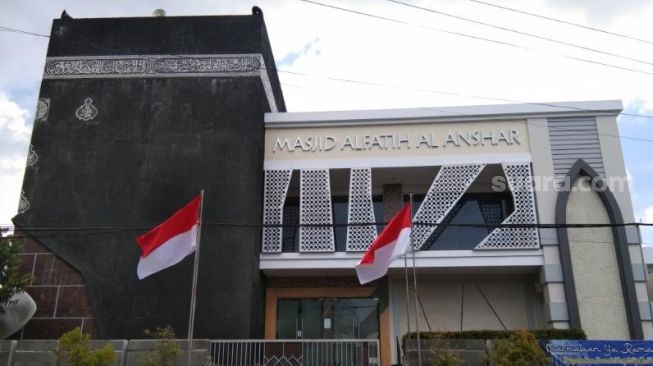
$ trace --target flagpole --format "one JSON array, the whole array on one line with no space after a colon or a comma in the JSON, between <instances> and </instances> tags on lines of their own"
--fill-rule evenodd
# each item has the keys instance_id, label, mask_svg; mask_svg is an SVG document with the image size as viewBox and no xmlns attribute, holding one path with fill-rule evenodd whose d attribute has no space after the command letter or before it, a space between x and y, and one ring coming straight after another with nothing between
<instances>
[{"instance_id":1,"label":"flagpole","mask_svg":"<svg viewBox=\"0 0 653 366\"><path fill-rule=\"evenodd\" d=\"M421 341L419 323L418 298L417 275L416 270L415 249L412 242L412 234L411 236L410 245L412 256L413 271L414 293L415 301L416 331L416 337L418 356L418 365L422 366ZM409 199L412 215L413 193L409 193ZM412 228L412 219L411 221L411 230Z\"/></svg>"},{"instance_id":2,"label":"flagpole","mask_svg":"<svg viewBox=\"0 0 653 366\"><path fill-rule=\"evenodd\" d=\"M408 335L407 340L410 341L410 335L411 331L410 322L410 301L409 284L409 280L407 260L407 254L404 254L404 261L406 296L406 309L407 323L407 327ZM406 358L407 366L409 363L408 358ZM411 216L412 214L412 205L411 207ZM411 219L412 221L412 216Z\"/></svg>"},{"instance_id":3,"label":"flagpole","mask_svg":"<svg viewBox=\"0 0 653 366\"><path fill-rule=\"evenodd\" d=\"M202 189L200 193L200 201L199 218L196 242L192 288L191 296L189 320L188 335L188 366L191 366L194 326L197 290L198 274L200 251L201 234L203 214L204 198L204 189Z\"/></svg>"}]
</instances>

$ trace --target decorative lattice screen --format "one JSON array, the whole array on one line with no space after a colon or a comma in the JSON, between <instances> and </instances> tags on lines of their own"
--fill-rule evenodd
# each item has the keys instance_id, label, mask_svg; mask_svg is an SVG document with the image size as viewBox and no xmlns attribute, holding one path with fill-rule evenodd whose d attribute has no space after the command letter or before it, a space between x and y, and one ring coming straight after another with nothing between
<instances>
[{"instance_id":1,"label":"decorative lattice screen","mask_svg":"<svg viewBox=\"0 0 653 366\"><path fill-rule=\"evenodd\" d=\"M372 191L372 180L371 168L352 168L350 174L349 198L348 213L348 223L353 224L372 223L376 222L373 208ZM363 251L367 250L369 246L377 235L376 225L351 225L347 227L347 234L346 247L347 251Z\"/></svg>"},{"instance_id":2,"label":"decorative lattice screen","mask_svg":"<svg viewBox=\"0 0 653 366\"><path fill-rule=\"evenodd\" d=\"M330 252L335 251L335 242L333 225L329 170L325 169L315 169L313 170L301 170L300 177L300 225L317 225L315 226L301 226L299 240L299 252Z\"/></svg>"},{"instance_id":3,"label":"decorative lattice screen","mask_svg":"<svg viewBox=\"0 0 653 366\"><path fill-rule=\"evenodd\" d=\"M530 163L516 163L514 164L502 164L509 188L512 193L514 202L514 211L504 220L502 224L537 224L537 220ZM537 228L534 227L530 228L498 228L493 230L475 249L528 249L539 248L539 237Z\"/></svg>"},{"instance_id":4,"label":"decorative lattice screen","mask_svg":"<svg viewBox=\"0 0 653 366\"><path fill-rule=\"evenodd\" d=\"M432 224L439 223L448 213L481 172L486 164L470 164L468 165L456 165L442 166L427 193L413 220L414 222ZM415 249L420 249L424 243L437 227L434 225L414 225L411 234L411 239Z\"/></svg>"},{"instance_id":5,"label":"decorative lattice screen","mask_svg":"<svg viewBox=\"0 0 653 366\"><path fill-rule=\"evenodd\" d=\"M292 174L292 170L265 170L264 193L264 198L263 221L264 225L279 225L283 223L283 208L287 194ZM263 236L262 253L276 253L281 252L282 246L282 235L283 231L282 227L263 227Z\"/></svg>"}]
</instances>

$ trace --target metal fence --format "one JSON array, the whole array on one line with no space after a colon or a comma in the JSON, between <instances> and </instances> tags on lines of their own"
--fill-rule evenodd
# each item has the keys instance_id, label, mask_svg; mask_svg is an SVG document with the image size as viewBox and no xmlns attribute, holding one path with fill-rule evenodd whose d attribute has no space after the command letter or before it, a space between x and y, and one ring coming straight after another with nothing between
<instances>
[{"instance_id":1,"label":"metal fence","mask_svg":"<svg viewBox=\"0 0 653 366\"><path fill-rule=\"evenodd\" d=\"M211 341L210 355L214 366L349 366L378 366L380 361L379 350L379 341L375 339L329 339L307 340L217 340Z\"/></svg>"}]
</instances>

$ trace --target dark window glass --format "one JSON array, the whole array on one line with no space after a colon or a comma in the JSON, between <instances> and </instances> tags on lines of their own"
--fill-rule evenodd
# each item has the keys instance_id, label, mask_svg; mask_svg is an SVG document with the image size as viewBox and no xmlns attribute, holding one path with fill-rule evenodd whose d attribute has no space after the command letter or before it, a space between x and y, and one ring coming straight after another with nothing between
<instances>
[{"instance_id":1,"label":"dark window glass","mask_svg":"<svg viewBox=\"0 0 653 366\"><path fill-rule=\"evenodd\" d=\"M300 301L295 299L279 299L277 306L277 330L276 339L295 339L299 336L297 331L300 330L299 317L301 313Z\"/></svg>"},{"instance_id":2,"label":"dark window glass","mask_svg":"<svg viewBox=\"0 0 653 366\"><path fill-rule=\"evenodd\" d=\"M377 314L378 304L378 299L366 298L354 298L350 299L338 299L335 305L334 313L333 328L333 338L365 339L370 338L378 338L378 318Z\"/></svg>"},{"instance_id":3,"label":"dark window glass","mask_svg":"<svg viewBox=\"0 0 653 366\"><path fill-rule=\"evenodd\" d=\"M318 299L301 299L301 321L302 327L301 334L301 338L306 339L320 339L323 337L322 316L322 302Z\"/></svg>"},{"instance_id":4,"label":"dark window glass","mask_svg":"<svg viewBox=\"0 0 653 366\"><path fill-rule=\"evenodd\" d=\"M378 309L379 298L312 298L308 299L278 299L277 326L277 339L375 339L379 338Z\"/></svg>"},{"instance_id":5,"label":"dark window glass","mask_svg":"<svg viewBox=\"0 0 653 366\"><path fill-rule=\"evenodd\" d=\"M381 196L374 196L373 199L373 208L375 217L375 221L378 223L383 223L384 219L383 201L383 197ZM377 225L377 233L380 233L384 226L385 225L379 224L381 225Z\"/></svg>"},{"instance_id":6,"label":"dark window glass","mask_svg":"<svg viewBox=\"0 0 653 366\"><path fill-rule=\"evenodd\" d=\"M423 245L421 250L465 250L472 249L482 241L494 228L493 226L500 224L513 210L511 196L507 194L499 194L495 193L487 194L477 193L479 194L466 194L458 201ZM425 196L416 194L413 198L413 216L415 215ZM481 225L484 227L454 226L458 224L466 224Z\"/></svg>"},{"instance_id":7,"label":"dark window glass","mask_svg":"<svg viewBox=\"0 0 653 366\"><path fill-rule=\"evenodd\" d=\"M341 251L346 251L346 237L348 217L348 197L332 197L333 222L336 224L335 231L336 251L343 252Z\"/></svg>"},{"instance_id":8,"label":"dark window glass","mask_svg":"<svg viewBox=\"0 0 653 366\"><path fill-rule=\"evenodd\" d=\"M299 223L299 200L295 197L288 197L283 208L283 219L282 240L282 252L294 252L298 251L299 231L298 225Z\"/></svg>"},{"instance_id":9,"label":"dark window glass","mask_svg":"<svg viewBox=\"0 0 653 366\"><path fill-rule=\"evenodd\" d=\"M333 213L333 221L335 225L335 229L336 251L346 251L346 238L348 219L348 210L349 206L348 197L339 196L337 197L332 197ZM373 196L373 210L375 218L373 222L374 223L383 221L383 205L382 196ZM381 225L377 225L377 230L379 233L383 226Z\"/></svg>"},{"instance_id":10,"label":"dark window glass","mask_svg":"<svg viewBox=\"0 0 653 366\"><path fill-rule=\"evenodd\" d=\"M299 199L296 197L290 197L286 199L283 210L283 217L282 252L297 252L299 249ZM332 198L332 210L336 247L336 251L346 251L346 238L348 218L348 197L338 196ZM373 207L375 218L374 222L383 222L383 205L382 196L373 196ZM377 230L380 231L383 226L377 224Z\"/></svg>"},{"instance_id":11,"label":"dark window glass","mask_svg":"<svg viewBox=\"0 0 653 366\"><path fill-rule=\"evenodd\" d=\"M459 227L451 226L445 227L442 231L437 229L426 242L422 249L425 250L444 250L471 249L483 239L489 232L488 228L480 227ZM467 200L456 205L456 211L452 217L448 218L448 224L485 224L480 205L477 200Z\"/></svg>"}]
</instances>

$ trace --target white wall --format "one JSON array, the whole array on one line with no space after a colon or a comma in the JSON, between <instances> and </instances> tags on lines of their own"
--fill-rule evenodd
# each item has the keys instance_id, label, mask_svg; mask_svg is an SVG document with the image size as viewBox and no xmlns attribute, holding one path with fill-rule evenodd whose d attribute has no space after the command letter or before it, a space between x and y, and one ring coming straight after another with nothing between
<instances>
[{"instance_id":1,"label":"white wall","mask_svg":"<svg viewBox=\"0 0 653 366\"><path fill-rule=\"evenodd\" d=\"M569 228L568 232L572 266L580 317L581 325L590 339L630 339L626 310L621 283L612 230L608 227L600 228ZM598 194L590 190L581 189L580 179L573 184L566 210L568 224L609 224L610 220L606 210Z\"/></svg>"},{"instance_id":2,"label":"white wall","mask_svg":"<svg viewBox=\"0 0 653 366\"><path fill-rule=\"evenodd\" d=\"M459 276L433 276L419 275L419 291L426 315L433 331L461 331L461 315L462 317L462 330L504 329L492 310L491 306L508 329L544 328L542 305L543 303L542 294L538 292L538 281L535 276L517 275L496 277L488 276L467 276L463 278ZM400 337L407 332L405 286L403 278L399 277L390 280L391 311L394 335ZM415 313L413 299L409 303L412 321L410 330L415 332L414 317ZM425 318L420 313L420 331L428 330ZM478 286L488 299L487 303L476 287Z\"/></svg>"}]
</instances>

